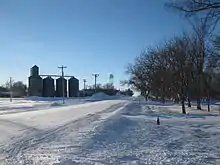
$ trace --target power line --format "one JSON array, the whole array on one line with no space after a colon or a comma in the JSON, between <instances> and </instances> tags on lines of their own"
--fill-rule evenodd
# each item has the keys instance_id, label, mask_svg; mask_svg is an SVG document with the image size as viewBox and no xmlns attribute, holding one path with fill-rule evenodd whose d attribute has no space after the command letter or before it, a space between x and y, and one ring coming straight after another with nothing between
<instances>
[{"instance_id":1,"label":"power line","mask_svg":"<svg viewBox=\"0 0 220 165\"><path fill-rule=\"evenodd\" d=\"M63 66L61 66L57 68L61 69L62 75L61 73L62 83L62 92L63 100L63 104L65 104L65 96L64 83L64 69L68 67L61 65Z\"/></svg>"}]
</instances>

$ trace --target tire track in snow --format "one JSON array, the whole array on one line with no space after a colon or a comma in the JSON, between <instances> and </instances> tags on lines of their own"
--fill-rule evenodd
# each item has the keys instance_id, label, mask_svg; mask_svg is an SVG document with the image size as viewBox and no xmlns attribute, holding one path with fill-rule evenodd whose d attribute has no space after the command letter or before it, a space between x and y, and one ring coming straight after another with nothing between
<instances>
[{"instance_id":1,"label":"tire track in snow","mask_svg":"<svg viewBox=\"0 0 220 165\"><path fill-rule=\"evenodd\" d=\"M90 114L86 116L70 122L63 125L54 129L46 130L34 130L27 132L29 134L20 137L18 140L14 140L9 146L4 146L3 151L3 152L6 156L6 162L11 165L14 164L18 165L19 164L33 164L33 161L27 159L27 155L32 151L35 151L40 148L43 148L44 144L54 143L52 142L55 141L62 141L63 136L71 132L75 132L75 136L77 136L77 133L81 131L80 130L81 128L86 127L96 121L101 120L101 116L106 113L110 113L115 111L119 108L126 104L125 102L121 103L120 103L113 105L109 108L103 111L99 112L95 114Z\"/></svg>"}]
</instances>

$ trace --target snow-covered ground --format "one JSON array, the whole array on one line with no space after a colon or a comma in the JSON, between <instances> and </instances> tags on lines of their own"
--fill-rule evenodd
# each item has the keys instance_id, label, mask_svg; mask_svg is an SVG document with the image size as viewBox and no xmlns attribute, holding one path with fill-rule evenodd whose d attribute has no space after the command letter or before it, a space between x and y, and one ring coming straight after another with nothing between
<instances>
[{"instance_id":1,"label":"snow-covered ground","mask_svg":"<svg viewBox=\"0 0 220 165\"><path fill-rule=\"evenodd\" d=\"M63 106L61 100L55 100L51 99L45 100L33 98L17 99L11 103L6 99L0 99L0 164L19 165L68 165L85 164L109 165L122 164L177 165L189 165L193 164L204 165L216 165L220 164L220 118L218 110L218 106L211 106L215 110L209 113L204 111L196 111L194 107L186 110L190 113L185 115L179 113L182 108L178 105L174 105L170 103L163 105L153 102L138 101L137 99L120 97L108 97L100 94L91 98L79 99L68 99ZM160 117L161 126L156 124L156 117Z\"/></svg>"},{"instance_id":2,"label":"snow-covered ground","mask_svg":"<svg viewBox=\"0 0 220 165\"><path fill-rule=\"evenodd\" d=\"M34 98L24 98L26 99L14 98L11 103L10 100L7 98L0 98L0 114L14 113L24 111L22 112L27 111L42 110L49 109L49 108L57 106L62 105L62 98L41 98L38 97ZM86 100L80 99L69 99L67 100L66 101L66 105L80 104L86 102Z\"/></svg>"}]
</instances>

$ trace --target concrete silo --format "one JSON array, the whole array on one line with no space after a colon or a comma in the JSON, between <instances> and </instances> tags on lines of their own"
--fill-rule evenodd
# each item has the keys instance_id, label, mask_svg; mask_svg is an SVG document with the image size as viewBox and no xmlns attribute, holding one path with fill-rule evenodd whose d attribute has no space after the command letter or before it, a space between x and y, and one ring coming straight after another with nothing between
<instances>
[{"instance_id":1,"label":"concrete silo","mask_svg":"<svg viewBox=\"0 0 220 165\"><path fill-rule=\"evenodd\" d=\"M74 77L71 77L68 81L68 87L69 97L77 97L78 96L79 88L79 80Z\"/></svg>"},{"instance_id":2,"label":"concrete silo","mask_svg":"<svg viewBox=\"0 0 220 165\"><path fill-rule=\"evenodd\" d=\"M46 97L54 97L55 96L55 92L54 79L51 77L49 76L43 79L43 96Z\"/></svg>"},{"instance_id":3,"label":"concrete silo","mask_svg":"<svg viewBox=\"0 0 220 165\"><path fill-rule=\"evenodd\" d=\"M56 97L63 97L63 81L64 83L64 97L67 97L67 80L65 78L59 77L61 78L56 79Z\"/></svg>"},{"instance_id":4,"label":"concrete silo","mask_svg":"<svg viewBox=\"0 0 220 165\"><path fill-rule=\"evenodd\" d=\"M42 92L43 88L42 78L39 75L39 67L35 65L30 69L30 75L28 79L29 79L28 95L31 96L42 96Z\"/></svg>"}]
</instances>

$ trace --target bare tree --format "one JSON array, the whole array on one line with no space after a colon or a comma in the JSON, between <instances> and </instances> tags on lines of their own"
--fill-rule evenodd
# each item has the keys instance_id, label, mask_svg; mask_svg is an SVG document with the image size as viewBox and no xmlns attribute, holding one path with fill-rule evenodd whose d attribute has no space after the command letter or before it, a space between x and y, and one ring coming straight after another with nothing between
<instances>
[{"instance_id":1,"label":"bare tree","mask_svg":"<svg viewBox=\"0 0 220 165\"><path fill-rule=\"evenodd\" d=\"M188 51L190 51L190 44L189 39L185 35L180 37L175 37L169 41L165 41L163 45L160 45L154 48L149 49L136 58L133 64L130 64L126 71L130 74L130 78L127 82L131 84L141 91L142 94L149 94L149 91L158 98L160 98L164 102L166 97L169 99L174 98L178 95L182 96L181 97L182 109L182 113L186 113L185 106L185 101L187 90L186 86L187 86L187 63L190 58Z\"/></svg>"},{"instance_id":2,"label":"bare tree","mask_svg":"<svg viewBox=\"0 0 220 165\"><path fill-rule=\"evenodd\" d=\"M196 67L197 73L196 79L197 83L196 89L197 93L197 109L201 110L201 103L202 89L203 91L202 86L204 86L202 83L204 82L203 78L204 72L203 74L204 67L205 69L207 59L211 57L209 56L212 56L212 47L210 50L210 44L213 44L210 41L212 37L212 35L213 29L215 24L212 19L209 18L207 14L206 17L201 18L195 17L194 18L198 19L195 21L191 22L191 24L193 28L194 36L195 40L192 41L195 43L192 43L194 48L194 51L192 51L191 57L193 57L192 59Z\"/></svg>"},{"instance_id":3,"label":"bare tree","mask_svg":"<svg viewBox=\"0 0 220 165\"><path fill-rule=\"evenodd\" d=\"M220 0L170 0L171 2L166 3L166 7L167 6L175 10L181 11L186 17L190 17L197 14L203 15L204 13L205 15L207 14L211 17L212 17L218 20L220 16Z\"/></svg>"},{"instance_id":4,"label":"bare tree","mask_svg":"<svg viewBox=\"0 0 220 165\"><path fill-rule=\"evenodd\" d=\"M188 20L192 27L192 33L194 36L193 43L191 43L195 46L193 46L191 52L190 50L191 55L191 59L196 67L197 74L196 78L197 86L196 84L197 102L197 109L201 110L201 106L202 84L202 79L204 67L205 67L206 59L209 55L210 54L209 49L210 38L212 38L212 33L214 30L220 18L220 1L214 0L179 0L177 1L173 1L166 4L169 8L176 10L176 11L184 14Z\"/></svg>"}]
</instances>

